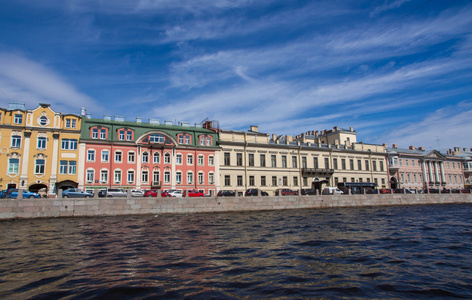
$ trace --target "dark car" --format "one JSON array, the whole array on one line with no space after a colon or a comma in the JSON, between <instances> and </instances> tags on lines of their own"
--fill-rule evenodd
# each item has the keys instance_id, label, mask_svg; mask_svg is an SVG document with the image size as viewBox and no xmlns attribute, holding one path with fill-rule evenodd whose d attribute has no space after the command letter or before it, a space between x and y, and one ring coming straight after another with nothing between
<instances>
[{"instance_id":1,"label":"dark car","mask_svg":"<svg viewBox=\"0 0 472 300\"><path fill-rule=\"evenodd\" d=\"M245 192L245 196L257 196L258 194L258 189L249 189ZM261 191L261 195L264 196L268 196L268 193L263 191Z\"/></svg>"},{"instance_id":2,"label":"dark car","mask_svg":"<svg viewBox=\"0 0 472 300\"><path fill-rule=\"evenodd\" d=\"M296 191L294 191L290 189L277 189L275 193L276 196L280 196L278 195L285 196L298 195L298 192Z\"/></svg>"},{"instance_id":3,"label":"dark car","mask_svg":"<svg viewBox=\"0 0 472 300\"><path fill-rule=\"evenodd\" d=\"M106 190L104 189L102 189L98 191L98 197L106 197Z\"/></svg>"},{"instance_id":4,"label":"dark car","mask_svg":"<svg viewBox=\"0 0 472 300\"><path fill-rule=\"evenodd\" d=\"M302 189L301 191L301 195L316 195L316 193L314 189Z\"/></svg>"},{"instance_id":5,"label":"dark car","mask_svg":"<svg viewBox=\"0 0 472 300\"><path fill-rule=\"evenodd\" d=\"M235 191L227 190L220 190L217 194L218 197L227 196L234 197L235 195Z\"/></svg>"}]
</instances>

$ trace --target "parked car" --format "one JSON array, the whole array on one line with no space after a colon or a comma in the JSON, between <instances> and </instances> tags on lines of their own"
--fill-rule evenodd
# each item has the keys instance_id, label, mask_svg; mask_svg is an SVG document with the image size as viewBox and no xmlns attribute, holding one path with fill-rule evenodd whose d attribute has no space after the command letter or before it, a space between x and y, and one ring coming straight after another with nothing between
<instances>
[{"instance_id":1,"label":"parked car","mask_svg":"<svg viewBox=\"0 0 472 300\"><path fill-rule=\"evenodd\" d=\"M220 190L217 194L218 197L227 196L234 197L235 195L235 191L229 190Z\"/></svg>"},{"instance_id":2,"label":"parked car","mask_svg":"<svg viewBox=\"0 0 472 300\"><path fill-rule=\"evenodd\" d=\"M301 195L316 195L316 193L314 189L302 189L301 191Z\"/></svg>"},{"instance_id":3,"label":"parked car","mask_svg":"<svg viewBox=\"0 0 472 300\"><path fill-rule=\"evenodd\" d=\"M98 197L106 197L106 189L102 189L98 191Z\"/></svg>"},{"instance_id":4,"label":"parked car","mask_svg":"<svg viewBox=\"0 0 472 300\"><path fill-rule=\"evenodd\" d=\"M430 194L433 193L439 193L439 189L433 188L429 188L429 192Z\"/></svg>"},{"instance_id":5,"label":"parked car","mask_svg":"<svg viewBox=\"0 0 472 300\"><path fill-rule=\"evenodd\" d=\"M70 188L66 190L63 190L62 193L62 197L65 198L81 198L86 197L84 198L89 198L93 197L93 194L80 190L76 188Z\"/></svg>"},{"instance_id":6,"label":"parked car","mask_svg":"<svg viewBox=\"0 0 472 300\"><path fill-rule=\"evenodd\" d=\"M257 196L258 194L258 189L252 188L254 189L250 189L246 190L245 195L246 196ZM261 191L261 195L264 196L268 196L268 193L263 191Z\"/></svg>"},{"instance_id":7,"label":"parked car","mask_svg":"<svg viewBox=\"0 0 472 300\"><path fill-rule=\"evenodd\" d=\"M278 195L285 196L298 195L298 192L296 191L294 191L290 189L277 189L275 193L276 196L280 196Z\"/></svg>"},{"instance_id":8,"label":"parked car","mask_svg":"<svg viewBox=\"0 0 472 300\"><path fill-rule=\"evenodd\" d=\"M158 190L149 190L144 193L144 197L157 197L158 193ZM168 192L162 191L161 193L161 197L172 197Z\"/></svg>"},{"instance_id":9,"label":"parked car","mask_svg":"<svg viewBox=\"0 0 472 300\"><path fill-rule=\"evenodd\" d=\"M111 197L127 197L127 193L124 189L120 188L107 188L106 193L106 197L110 198Z\"/></svg>"},{"instance_id":10,"label":"parked car","mask_svg":"<svg viewBox=\"0 0 472 300\"><path fill-rule=\"evenodd\" d=\"M131 196L136 197L144 197L144 192L141 190L131 190Z\"/></svg>"},{"instance_id":11,"label":"parked car","mask_svg":"<svg viewBox=\"0 0 472 300\"><path fill-rule=\"evenodd\" d=\"M379 189L379 193L382 194L391 194L392 192L392 190L391 189L381 188L383 189Z\"/></svg>"},{"instance_id":12,"label":"parked car","mask_svg":"<svg viewBox=\"0 0 472 300\"><path fill-rule=\"evenodd\" d=\"M8 189L5 195L6 198L12 198L16 199L18 195L18 189ZM37 193L32 192L25 190L23 190L23 198L41 198L41 196Z\"/></svg>"},{"instance_id":13,"label":"parked car","mask_svg":"<svg viewBox=\"0 0 472 300\"><path fill-rule=\"evenodd\" d=\"M471 189L463 189L462 188L461 193L471 193Z\"/></svg>"},{"instance_id":14,"label":"parked car","mask_svg":"<svg viewBox=\"0 0 472 300\"><path fill-rule=\"evenodd\" d=\"M170 189L172 190L166 190L166 192L170 194L173 197L183 197L183 192L180 190Z\"/></svg>"},{"instance_id":15,"label":"parked car","mask_svg":"<svg viewBox=\"0 0 472 300\"><path fill-rule=\"evenodd\" d=\"M326 187L325 189L324 187L322 194L325 195L344 194L345 193L338 188L336 187Z\"/></svg>"},{"instance_id":16,"label":"parked car","mask_svg":"<svg viewBox=\"0 0 472 300\"><path fill-rule=\"evenodd\" d=\"M183 196L183 197L187 197L187 193L188 195L188 197L204 197L205 195L197 190L187 190L189 191L184 191Z\"/></svg>"}]
</instances>

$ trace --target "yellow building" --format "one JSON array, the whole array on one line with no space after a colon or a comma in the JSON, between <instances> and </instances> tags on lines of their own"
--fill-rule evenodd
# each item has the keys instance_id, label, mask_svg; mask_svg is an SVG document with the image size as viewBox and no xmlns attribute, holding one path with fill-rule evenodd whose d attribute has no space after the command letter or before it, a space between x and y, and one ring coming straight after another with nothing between
<instances>
[{"instance_id":1,"label":"yellow building","mask_svg":"<svg viewBox=\"0 0 472 300\"><path fill-rule=\"evenodd\" d=\"M40 104L36 109L25 109L25 105L21 103L10 103L8 110L0 107L0 189L19 188L36 192L41 190L53 195L56 189L64 186L77 187L78 161L78 143L80 136L81 117L77 115L59 113L52 110L49 104Z\"/></svg>"}]
</instances>

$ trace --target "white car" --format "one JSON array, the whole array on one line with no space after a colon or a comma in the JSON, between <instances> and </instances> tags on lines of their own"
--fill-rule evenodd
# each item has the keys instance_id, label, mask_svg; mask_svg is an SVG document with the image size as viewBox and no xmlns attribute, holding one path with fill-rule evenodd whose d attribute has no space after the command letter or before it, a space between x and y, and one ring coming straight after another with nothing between
<instances>
[{"instance_id":1,"label":"white car","mask_svg":"<svg viewBox=\"0 0 472 300\"><path fill-rule=\"evenodd\" d=\"M136 197L144 197L144 192L141 190L131 190L131 196Z\"/></svg>"},{"instance_id":2,"label":"white car","mask_svg":"<svg viewBox=\"0 0 472 300\"><path fill-rule=\"evenodd\" d=\"M166 190L166 192L167 192L173 197L183 197L183 194L181 190Z\"/></svg>"}]
</instances>

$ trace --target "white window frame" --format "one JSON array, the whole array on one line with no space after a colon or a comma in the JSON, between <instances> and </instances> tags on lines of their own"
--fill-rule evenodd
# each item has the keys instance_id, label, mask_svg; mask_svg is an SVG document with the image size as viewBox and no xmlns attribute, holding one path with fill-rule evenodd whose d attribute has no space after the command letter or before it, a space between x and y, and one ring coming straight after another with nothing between
<instances>
[{"instance_id":1,"label":"white window frame","mask_svg":"<svg viewBox=\"0 0 472 300\"><path fill-rule=\"evenodd\" d=\"M35 175L41 175L45 174L46 162L46 160L42 158L40 159L35 159L35 163L34 172ZM42 162L42 164L38 163L41 162Z\"/></svg>"},{"instance_id":2,"label":"white window frame","mask_svg":"<svg viewBox=\"0 0 472 300\"><path fill-rule=\"evenodd\" d=\"M117 150L119 151L115 151L114 156L114 162L117 163L121 163L123 158L122 159L123 153L121 150Z\"/></svg>"},{"instance_id":3,"label":"white window frame","mask_svg":"<svg viewBox=\"0 0 472 300\"><path fill-rule=\"evenodd\" d=\"M108 181L108 170L100 170L100 182L103 183L107 183Z\"/></svg>"},{"instance_id":4,"label":"white window frame","mask_svg":"<svg viewBox=\"0 0 472 300\"><path fill-rule=\"evenodd\" d=\"M45 137L37 137L37 149L46 149L47 138Z\"/></svg>"},{"instance_id":5,"label":"white window frame","mask_svg":"<svg viewBox=\"0 0 472 300\"><path fill-rule=\"evenodd\" d=\"M105 163L109 162L109 156L110 158L109 151L110 150L102 150L101 153L101 162L105 162Z\"/></svg>"},{"instance_id":6,"label":"white window frame","mask_svg":"<svg viewBox=\"0 0 472 300\"><path fill-rule=\"evenodd\" d=\"M122 174L121 170L115 170L114 173L114 183L121 183L122 178Z\"/></svg>"},{"instance_id":7,"label":"white window frame","mask_svg":"<svg viewBox=\"0 0 472 300\"><path fill-rule=\"evenodd\" d=\"M87 161L90 162L94 162L95 160L95 150L91 149L87 150Z\"/></svg>"},{"instance_id":8,"label":"white window frame","mask_svg":"<svg viewBox=\"0 0 472 300\"><path fill-rule=\"evenodd\" d=\"M9 158L8 163L8 174L18 174L19 172L20 159L18 158ZM16 160L15 161L15 162L12 161Z\"/></svg>"},{"instance_id":9,"label":"white window frame","mask_svg":"<svg viewBox=\"0 0 472 300\"><path fill-rule=\"evenodd\" d=\"M128 163L135 163L136 159L136 156L134 151L129 151L128 154L128 158L127 156Z\"/></svg>"},{"instance_id":10,"label":"white window frame","mask_svg":"<svg viewBox=\"0 0 472 300\"><path fill-rule=\"evenodd\" d=\"M198 160L198 164L199 166L203 166L204 164L204 155L200 155L202 154L198 155L197 160Z\"/></svg>"},{"instance_id":11,"label":"white window frame","mask_svg":"<svg viewBox=\"0 0 472 300\"><path fill-rule=\"evenodd\" d=\"M127 182L130 183L134 183L135 181L135 174L134 170L128 170L127 173Z\"/></svg>"},{"instance_id":12,"label":"white window frame","mask_svg":"<svg viewBox=\"0 0 472 300\"><path fill-rule=\"evenodd\" d=\"M193 165L193 154L187 154L187 165Z\"/></svg>"},{"instance_id":13,"label":"white window frame","mask_svg":"<svg viewBox=\"0 0 472 300\"><path fill-rule=\"evenodd\" d=\"M91 183L95 182L94 181L94 171L93 169L90 169L86 170L86 182Z\"/></svg>"},{"instance_id":14,"label":"white window frame","mask_svg":"<svg viewBox=\"0 0 472 300\"><path fill-rule=\"evenodd\" d=\"M194 183L194 179L193 172L189 171L186 175L187 175L187 184L192 184Z\"/></svg>"}]
</instances>

